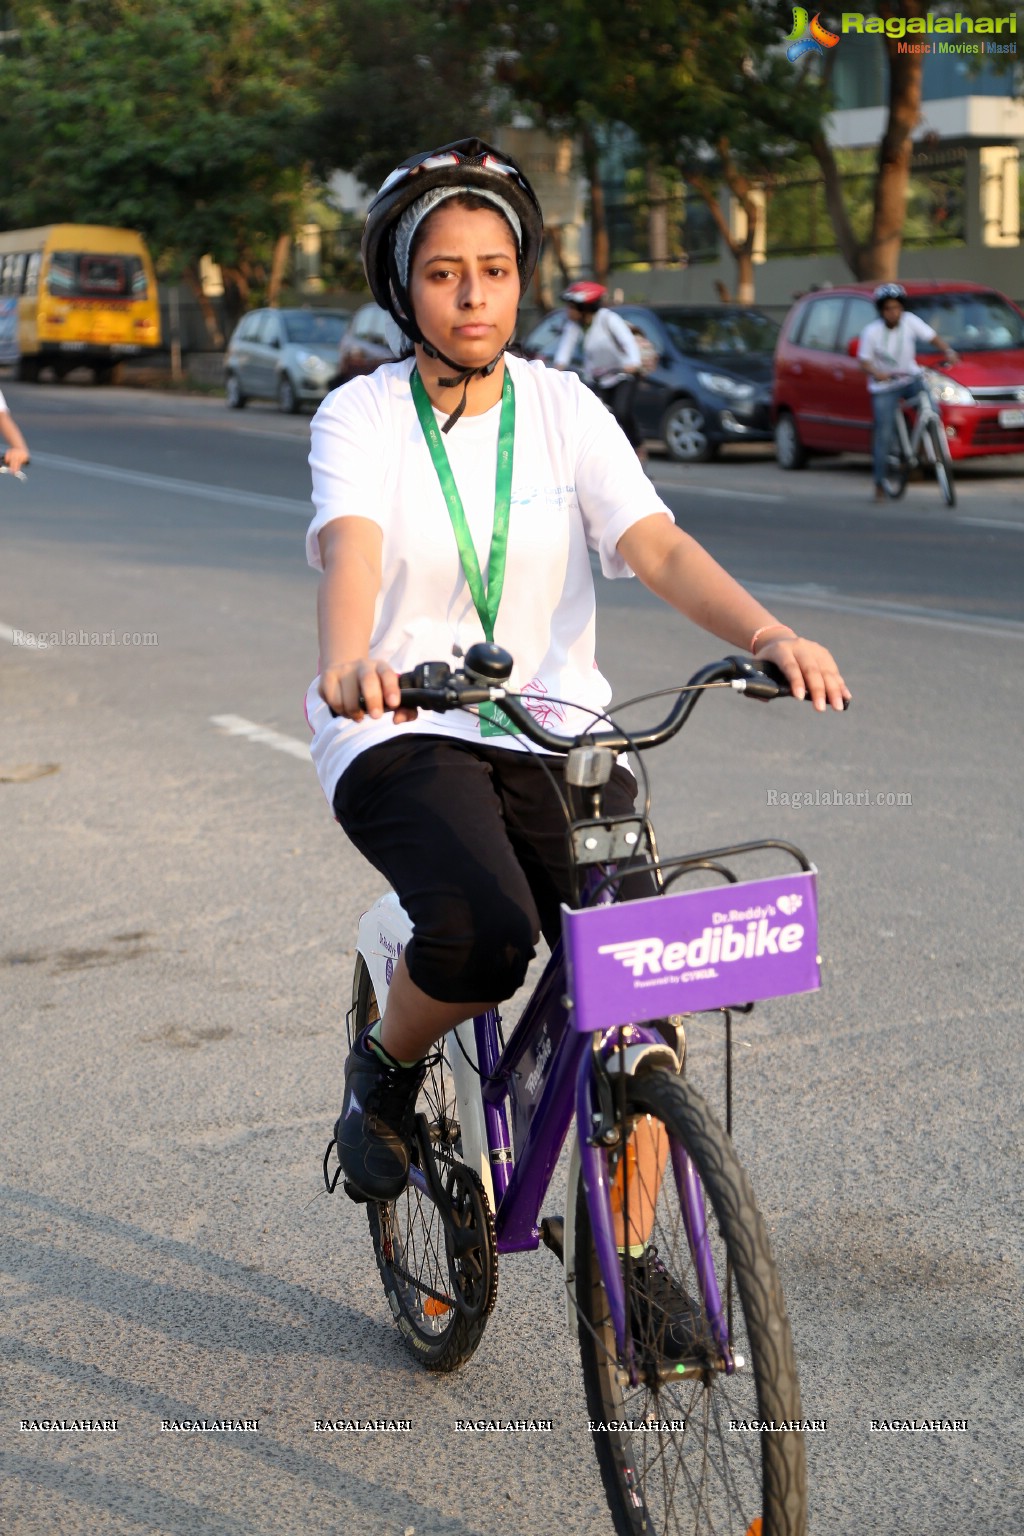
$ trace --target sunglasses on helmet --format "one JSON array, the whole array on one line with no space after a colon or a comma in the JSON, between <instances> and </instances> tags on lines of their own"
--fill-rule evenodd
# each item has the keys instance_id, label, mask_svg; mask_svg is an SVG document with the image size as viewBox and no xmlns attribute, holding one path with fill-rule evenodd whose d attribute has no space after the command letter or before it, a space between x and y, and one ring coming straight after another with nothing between
<instances>
[{"instance_id":1,"label":"sunglasses on helmet","mask_svg":"<svg viewBox=\"0 0 1024 1536\"><path fill-rule=\"evenodd\" d=\"M478 157L468 157L453 150L436 154L428 154L411 166L400 167L389 175L379 189L377 197L422 171L429 171L450 166L464 165L478 166L483 169L509 177L528 190L527 185L518 169L499 160L489 154Z\"/></svg>"}]
</instances>

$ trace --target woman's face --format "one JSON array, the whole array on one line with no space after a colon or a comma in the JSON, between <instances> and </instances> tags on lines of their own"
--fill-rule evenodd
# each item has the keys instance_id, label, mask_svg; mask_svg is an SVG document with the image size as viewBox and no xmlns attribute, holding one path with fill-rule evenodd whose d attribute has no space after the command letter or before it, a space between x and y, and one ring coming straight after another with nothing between
<instances>
[{"instance_id":1,"label":"woman's face","mask_svg":"<svg viewBox=\"0 0 1024 1536\"><path fill-rule=\"evenodd\" d=\"M520 292L515 241L509 224L497 210L462 207L452 199L439 206L424 222L412 260L409 289L417 324L425 337L440 351L464 366L482 366L490 362L513 337Z\"/></svg>"}]
</instances>

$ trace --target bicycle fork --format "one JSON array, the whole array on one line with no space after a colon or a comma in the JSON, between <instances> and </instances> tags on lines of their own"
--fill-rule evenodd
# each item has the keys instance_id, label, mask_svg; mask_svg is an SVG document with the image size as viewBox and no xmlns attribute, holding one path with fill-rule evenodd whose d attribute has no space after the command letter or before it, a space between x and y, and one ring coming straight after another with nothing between
<instances>
[{"instance_id":1,"label":"bicycle fork","mask_svg":"<svg viewBox=\"0 0 1024 1536\"><path fill-rule=\"evenodd\" d=\"M627 1145L621 1148L620 1181L609 1177L608 1152L622 1137L613 1110L615 1087L611 1076L634 1076L642 1064L664 1064L678 1070L677 1055L653 1031L631 1028L634 1043L623 1046L609 1045L606 1058L597 1049L581 1056L576 1085L577 1147L595 1251L608 1304L618 1358L625 1362L631 1386L640 1378L626 1307L623 1261L618 1236L628 1243L632 1230L616 1233L615 1217L616 1194L620 1206L631 1178ZM693 1162L683 1147L673 1140L669 1146L669 1160L701 1300L722 1369L731 1375L742 1362L733 1355L727 1313L716 1274L708 1231L703 1188ZM574 1310L575 1272L570 1277L570 1308ZM568 1254L566 1270L575 1269L575 1254ZM686 1374L686 1365L673 1366L672 1375ZM570 1197L574 1183L570 1175Z\"/></svg>"}]
</instances>

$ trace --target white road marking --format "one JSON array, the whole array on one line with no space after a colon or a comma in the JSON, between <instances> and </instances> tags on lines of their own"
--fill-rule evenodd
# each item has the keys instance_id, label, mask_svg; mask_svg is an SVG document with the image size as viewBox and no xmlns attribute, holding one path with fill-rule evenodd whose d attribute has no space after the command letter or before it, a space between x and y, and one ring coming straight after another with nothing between
<instances>
[{"instance_id":1,"label":"white road marking","mask_svg":"<svg viewBox=\"0 0 1024 1536\"><path fill-rule=\"evenodd\" d=\"M280 512L309 520L313 514L312 502L269 496L230 487L212 485L88 462L54 454L35 452L32 459L36 464L81 475L113 480L150 489L186 496L203 501L212 501Z\"/></svg>"},{"instance_id":2,"label":"white road marking","mask_svg":"<svg viewBox=\"0 0 1024 1536\"><path fill-rule=\"evenodd\" d=\"M652 474L652 483L658 488L678 492L691 491L697 494L728 499L761 503L780 503L787 499L783 495L776 493L742 491L719 487L712 487L688 481L660 481Z\"/></svg>"},{"instance_id":3,"label":"white road marking","mask_svg":"<svg viewBox=\"0 0 1024 1536\"><path fill-rule=\"evenodd\" d=\"M1001 638L1024 639L1024 623L1012 620L965 614L955 610L935 609L880 600L848 598L815 584L786 586L762 583L755 580L742 582L750 591L763 600L781 600L792 604L822 610L889 618L893 620Z\"/></svg>"},{"instance_id":4,"label":"white road marking","mask_svg":"<svg viewBox=\"0 0 1024 1536\"><path fill-rule=\"evenodd\" d=\"M263 726L239 716L229 714L210 717L210 722L231 736L241 737L272 748L307 762L311 761L308 743Z\"/></svg>"},{"instance_id":5,"label":"white road marking","mask_svg":"<svg viewBox=\"0 0 1024 1536\"><path fill-rule=\"evenodd\" d=\"M954 519L956 523L1003 530L1010 530L1020 532L1024 531L1024 523L1000 519L969 516L959 516Z\"/></svg>"}]
</instances>

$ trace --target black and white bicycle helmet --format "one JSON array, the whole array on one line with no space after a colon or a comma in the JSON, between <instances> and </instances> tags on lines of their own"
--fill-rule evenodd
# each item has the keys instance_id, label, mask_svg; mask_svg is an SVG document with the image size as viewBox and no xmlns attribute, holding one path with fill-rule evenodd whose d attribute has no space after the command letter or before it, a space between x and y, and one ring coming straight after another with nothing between
<instances>
[{"instance_id":1,"label":"black and white bicycle helmet","mask_svg":"<svg viewBox=\"0 0 1024 1536\"><path fill-rule=\"evenodd\" d=\"M874 290L873 299L880 314L883 304L889 300L896 299L905 305L907 297L905 288L901 284L894 282L888 282L880 285Z\"/></svg>"},{"instance_id":2,"label":"black and white bicycle helmet","mask_svg":"<svg viewBox=\"0 0 1024 1536\"><path fill-rule=\"evenodd\" d=\"M536 195L519 166L510 156L477 138L465 138L410 157L387 177L369 206L361 243L364 271L373 296L410 340L423 346L429 356L437 357L458 372L452 383L465 383L475 374L489 375L494 369L512 336L489 365L469 370L445 356L428 342L418 327L407 289L407 274L401 271L396 256L396 237L403 214L424 195L440 188L477 193L494 201L500 212L509 207L518 223L517 262L522 291L528 286L537 264L543 236L543 217Z\"/></svg>"}]
</instances>

